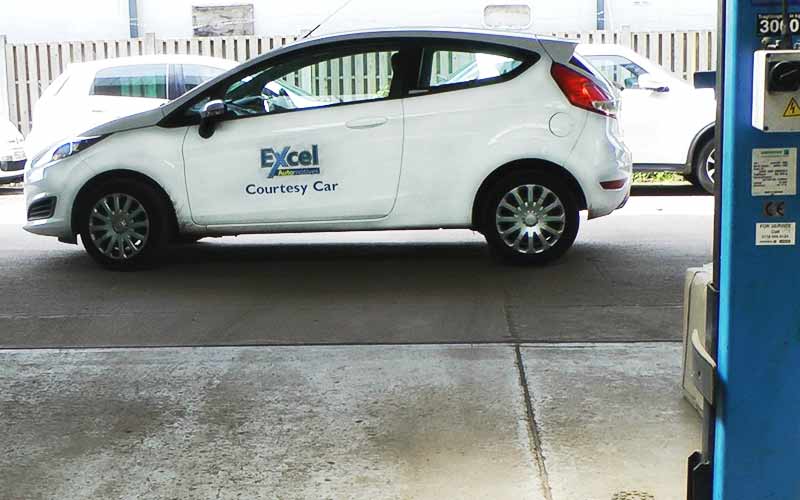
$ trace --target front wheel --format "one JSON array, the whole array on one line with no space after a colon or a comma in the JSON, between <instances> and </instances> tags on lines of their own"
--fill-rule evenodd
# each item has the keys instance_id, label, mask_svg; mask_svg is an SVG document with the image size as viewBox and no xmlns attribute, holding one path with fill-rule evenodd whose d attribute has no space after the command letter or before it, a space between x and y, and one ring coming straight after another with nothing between
<instances>
[{"instance_id":1,"label":"front wheel","mask_svg":"<svg viewBox=\"0 0 800 500\"><path fill-rule=\"evenodd\" d=\"M579 213L573 192L557 177L542 173L516 173L501 180L488 191L483 208L482 230L492 251L504 261L516 264L542 265L561 257L573 244L577 235L580 221Z\"/></svg>"},{"instance_id":2,"label":"front wheel","mask_svg":"<svg viewBox=\"0 0 800 500\"><path fill-rule=\"evenodd\" d=\"M104 183L91 189L83 198L78 207L81 240L85 249L94 260L108 268L118 270L130 270L153 264L160 255L169 239L165 203L157 191L147 184L134 180L118 180Z\"/></svg>"}]
</instances>

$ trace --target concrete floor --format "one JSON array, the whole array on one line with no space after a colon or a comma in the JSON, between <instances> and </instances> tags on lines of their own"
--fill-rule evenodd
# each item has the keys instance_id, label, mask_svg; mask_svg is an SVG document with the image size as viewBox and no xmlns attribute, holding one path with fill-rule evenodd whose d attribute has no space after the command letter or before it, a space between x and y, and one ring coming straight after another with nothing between
<instances>
[{"instance_id":1,"label":"concrete floor","mask_svg":"<svg viewBox=\"0 0 800 500\"><path fill-rule=\"evenodd\" d=\"M76 247L23 233L20 194L0 188L0 349L0 419L0 499L202 499L267 498L625 500L683 500L686 456L699 446L699 418L679 394L682 281L684 270L711 260L712 199L678 188L641 191L622 212L584 225L575 249L556 265L540 269L505 267L491 261L481 238L468 231L429 231L228 238L176 249L164 267L150 272L118 274L100 270Z\"/></svg>"},{"instance_id":2,"label":"concrete floor","mask_svg":"<svg viewBox=\"0 0 800 500\"><path fill-rule=\"evenodd\" d=\"M699 418L679 394L680 346L673 344L525 346L520 350L525 372L520 372L514 346L380 346L264 347L1 351L0 378L0 497L7 499L325 499L329 498L386 499L683 500L686 458L699 444Z\"/></svg>"},{"instance_id":3,"label":"concrete floor","mask_svg":"<svg viewBox=\"0 0 800 500\"><path fill-rule=\"evenodd\" d=\"M371 233L253 236L215 240L175 249L168 263L155 271L121 274L99 270L79 248L25 233L20 228L24 211L20 195L0 196L0 347L158 346L389 343L674 341L680 338L683 270L711 261L712 198L679 188L672 190L646 191L633 198L627 207L612 216L585 223L574 249L557 264L539 269L502 266L491 260L481 237L469 231L426 231Z\"/></svg>"}]
</instances>

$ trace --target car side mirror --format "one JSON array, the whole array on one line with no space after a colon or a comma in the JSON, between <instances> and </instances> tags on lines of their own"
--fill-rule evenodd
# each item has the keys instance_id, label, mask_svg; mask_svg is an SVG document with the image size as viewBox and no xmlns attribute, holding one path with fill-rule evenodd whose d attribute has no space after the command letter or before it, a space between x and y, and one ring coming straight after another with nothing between
<instances>
[{"instance_id":1,"label":"car side mirror","mask_svg":"<svg viewBox=\"0 0 800 500\"><path fill-rule=\"evenodd\" d=\"M658 79L649 74L645 74L640 76L638 80L639 88L645 90L662 93L671 91L670 90L668 83L664 81Z\"/></svg>"},{"instance_id":2,"label":"car side mirror","mask_svg":"<svg viewBox=\"0 0 800 500\"><path fill-rule=\"evenodd\" d=\"M227 111L227 106L224 101L220 100L213 100L206 103L202 109L200 115L203 120L207 120L217 118L225 115Z\"/></svg>"},{"instance_id":3,"label":"car side mirror","mask_svg":"<svg viewBox=\"0 0 800 500\"><path fill-rule=\"evenodd\" d=\"M227 106L225 102L221 100L212 100L205 104L200 112L201 121L198 132L201 137L207 139L213 136L216 127L215 125L215 121L223 116L227 113Z\"/></svg>"}]
</instances>

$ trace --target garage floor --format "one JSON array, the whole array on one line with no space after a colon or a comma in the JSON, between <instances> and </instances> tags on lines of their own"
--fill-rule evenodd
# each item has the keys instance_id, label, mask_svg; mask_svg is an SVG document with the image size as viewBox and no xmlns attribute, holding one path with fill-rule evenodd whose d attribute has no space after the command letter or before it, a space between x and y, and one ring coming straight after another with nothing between
<instances>
[{"instance_id":1,"label":"garage floor","mask_svg":"<svg viewBox=\"0 0 800 500\"><path fill-rule=\"evenodd\" d=\"M699 417L682 398L678 387L680 347L674 344L522 346L523 372L514 346L387 346L196 348L0 352L0 426L5 436L0 442L0 491L6 499L83 499L294 498L422 499L683 500L686 457L699 446Z\"/></svg>"},{"instance_id":2,"label":"garage floor","mask_svg":"<svg viewBox=\"0 0 800 500\"><path fill-rule=\"evenodd\" d=\"M635 196L626 208L611 216L585 223L575 248L557 264L540 269L503 266L491 261L482 238L469 231L440 231L254 236L220 239L175 249L164 268L148 272L120 274L98 269L80 248L20 231L23 205L21 195L0 196L0 347L166 346L383 343L679 341L684 269L711 261L713 199L679 187Z\"/></svg>"},{"instance_id":3,"label":"garage floor","mask_svg":"<svg viewBox=\"0 0 800 500\"><path fill-rule=\"evenodd\" d=\"M680 339L683 272L711 260L712 199L685 188L640 190L628 206L614 216L586 223L575 249L556 265L541 269L504 267L489 260L483 241L469 231L424 231L399 233L261 236L221 239L175 250L166 266L150 272L118 274L97 269L79 249L21 231L23 205L19 192L0 189L0 465L0 499L425 498L580 500L684 500L685 460L699 445L699 418L680 395Z\"/></svg>"}]
</instances>

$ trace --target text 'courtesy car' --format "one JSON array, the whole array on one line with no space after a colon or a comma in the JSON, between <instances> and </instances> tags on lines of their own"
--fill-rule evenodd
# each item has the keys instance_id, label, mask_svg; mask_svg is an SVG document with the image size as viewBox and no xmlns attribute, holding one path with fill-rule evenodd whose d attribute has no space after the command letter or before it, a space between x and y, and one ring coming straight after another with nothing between
<instances>
[{"instance_id":1,"label":"text 'courtesy car'","mask_svg":"<svg viewBox=\"0 0 800 500\"><path fill-rule=\"evenodd\" d=\"M590 219L607 215L627 202L631 180L631 156L620 139L613 89L574 60L574 42L497 32L437 29L373 31L333 35L307 40L269 52L223 74L159 108L102 125L68 141L59 142L29 161L26 171L27 231L76 243L79 238L92 258L111 268L130 268L155 261L170 242L237 234L367 230L471 228L484 234L494 254L513 263L542 264L564 255L576 238L583 209Z\"/></svg>"}]
</instances>

